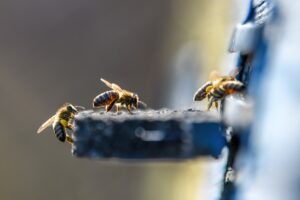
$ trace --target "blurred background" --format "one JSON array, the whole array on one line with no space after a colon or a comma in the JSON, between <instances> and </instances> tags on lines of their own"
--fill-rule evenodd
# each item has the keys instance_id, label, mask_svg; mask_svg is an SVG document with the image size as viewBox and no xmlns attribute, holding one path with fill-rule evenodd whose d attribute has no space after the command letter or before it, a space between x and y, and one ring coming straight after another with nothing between
<instances>
[{"instance_id":1,"label":"blurred background","mask_svg":"<svg viewBox=\"0 0 300 200\"><path fill-rule=\"evenodd\" d=\"M113 162L99 162L73 158L68 144L59 143L50 130L45 134L37 136L35 131L44 121L55 113L56 109L66 102L91 108L92 98L107 89L99 80L101 76L139 94L140 98L152 108L168 107L173 108L182 108L191 104L194 91L205 81L210 70L226 67L230 60L225 54L232 25L240 19L233 0L220 1L216 0L156 0L148 1L132 0L88 1L70 0L44 0L40 1L2 0L0 4L0 92L1 96L0 113L0 154L1 158L0 171L0 199L106 199L121 199L125 200L146 199L201 199L206 191L207 195L218 195L207 188L220 185L221 180L210 179L211 183L201 181L212 175L212 168L219 166L218 161L207 159L185 162L136 164Z\"/></svg>"}]
</instances>

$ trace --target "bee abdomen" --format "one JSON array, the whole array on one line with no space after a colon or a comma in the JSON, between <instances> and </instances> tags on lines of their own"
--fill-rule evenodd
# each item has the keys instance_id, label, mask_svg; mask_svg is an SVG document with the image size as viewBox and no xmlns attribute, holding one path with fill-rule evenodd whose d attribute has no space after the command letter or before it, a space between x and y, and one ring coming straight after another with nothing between
<instances>
[{"instance_id":1,"label":"bee abdomen","mask_svg":"<svg viewBox=\"0 0 300 200\"><path fill-rule=\"evenodd\" d=\"M93 101L93 105L94 107L98 107L105 106L109 104L114 100L118 98L119 98L119 97L118 93L112 90L111 91L107 91L103 93L102 93L95 97Z\"/></svg>"},{"instance_id":2,"label":"bee abdomen","mask_svg":"<svg viewBox=\"0 0 300 200\"><path fill-rule=\"evenodd\" d=\"M233 93L242 91L244 88L244 84L242 82L238 81L229 81L227 82L226 82L222 85L224 89L225 89L227 94L233 94Z\"/></svg>"},{"instance_id":3,"label":"bee abdomen","mask_svg":"<svg viewBox=\"0 0 300 200\"><path fill-rule=\"evenodd\" d=\"M57 122L56 122L53 127L54 131L55 134L59 141L64 142L65 142L66 138L66 132L65 128L61 123Z\"/></svg>"},{"instance_id":4,"label":"bee abdomen","mask_svg":"<svg viewBox=\"0 0 300 200\"><path fill-rule=\"evenodd\" d=\"M203 100L206 96L207 95L207 91L206 91L209 86L212 86L212 82L208 82L206 83L201 87L197 90L194 96L194 101L199 101Z\"/></svg>"}]
</instances>

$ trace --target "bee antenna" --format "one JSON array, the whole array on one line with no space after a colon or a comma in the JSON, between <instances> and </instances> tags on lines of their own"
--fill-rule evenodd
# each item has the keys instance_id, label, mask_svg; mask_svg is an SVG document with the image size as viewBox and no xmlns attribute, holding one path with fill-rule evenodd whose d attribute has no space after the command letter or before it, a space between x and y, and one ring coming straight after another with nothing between
<instances>
[{"instance_id":1,"label":"bee antenna","mask_svg":"<svg viewBox=\"0 0 300 200\"><path fill-rule=\"evenodd\" d=\"M138 100L138 103L142 104L144 107L147 107L147 104L142 101Z\"/></svg>"},{"instance_id":2,"label":"bee antenna","mask_svg":"<svg viewBox=\"0 0 300 200\"><path fill-rule=\"evenodd\" d=\"M77 106L77 104L75 107L76 109L85 110L85 107L81 106Z\"/></svg>"}]
</instances>

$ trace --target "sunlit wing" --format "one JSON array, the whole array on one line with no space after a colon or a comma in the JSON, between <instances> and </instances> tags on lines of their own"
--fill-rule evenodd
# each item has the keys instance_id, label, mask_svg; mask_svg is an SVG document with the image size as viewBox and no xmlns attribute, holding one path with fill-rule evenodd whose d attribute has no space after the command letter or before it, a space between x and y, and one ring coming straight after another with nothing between
<instances>
[{"instance_id":1,"label":"sunlit wing","mask_svg":"<svg viewBox=\"0 0 300 200\"><path fill-rule=\"evenodd\" d=\"M45 130L45 129L51 125L52 125L53 121L54 123L55 116L56 115L53 116L46 121L41 125L37 131L38 134Z\"/></svg>"},{"instance_id":2,"label":"sunlit wing","mask_svg":"<svg viewBox=\"0 0 300 200\"><path fill-rule=\"evenodd\" d=\"M131 96L133 93L127 90L122 90L122 93L126 95Z\"/></svg>"},{"instance_id":3,"label":"sunlit wing","mask_svg":"<svg viewBox=\"0 0 300 200\"><path fill-rule=\"evenodd\" d=\"M241 69L237 67L233 68L235 69L230 70L230 71L229 75L235 77L238 75Z\"/></svg>"},{"instance_id":4,"label":"sunlit wing","mask_svg":"<svg viewBox=\"0 0 300 200\"><path fill-rule=\"evenodd\" d=\"M72 104L69 103L67 102L63 104L62 107L64 107Z\"/></svg>"},{"instance_id":5,"label":"sunlit wing","mask_svg":"<svg viewBox=\"0 0 300 200\"><path fill-rule=\"evenodd\" d=\"M110 82L102 78L101 77L101 81L105 84L110 88L119 92L123 92L123 89L118 85L114 83L110 83Z\"/></svg>"},{"instance_id":6,"label":"sunlit wing","mask_svg":"<svg viewBox=\"0 0 300 200\"><path fill-rule=\"evenodd\" d=\"M214 70L211 72L210 72L209 76L209 80L211 80L212 81L222 77L234 77L238 75L240 71L240 68L235 67L234 69L230 70L229 74L227 75L221 75L218 71Z\"/></svg>"},{"instance_id":7,"label":"sunlit wing","mask_svg":"<svg viewBox=\"0 0 300 200\"><path fill-rule=\"evenodd\" d=\"M212 80L210 81L217 79L221 77L221 75L217 72L219 71L213 70L214 71L210 72L209 76L209 80Z\"/></svg>"}]
</instances>

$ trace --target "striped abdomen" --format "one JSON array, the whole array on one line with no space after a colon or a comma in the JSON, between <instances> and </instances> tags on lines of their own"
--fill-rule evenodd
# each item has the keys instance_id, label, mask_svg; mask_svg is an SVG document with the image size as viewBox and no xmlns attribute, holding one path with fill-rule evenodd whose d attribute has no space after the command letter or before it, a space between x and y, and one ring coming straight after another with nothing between
<instances>
[{"instance_id":1,"label":"striped abdomen","mask_svg":"<svg viewBox=\"0 0 300 200\"><path fill-rule=\"evenodd\" d=\"M238 81L234 80L236 81L226 81L217 87L211 90L210 94L216 99L220 99L224 97L226 95L232 94L236 92L238 92L244 89L244 84L242 82Z\"/></svg>"},{"instance_id":2,"label":"striped abdomen","mask_svg":"<svg viewBox=\"0 0 300 200\"><path fill-rule=\"evenodd\" d=\"M198 89L194 96L194 101L200 101L204 99L207 95L208 86L209 87L213 86L212 85L212 82L208 82L206 83L201 87Z\"/></svg>"},{"instance_id":3,"label":"striped abdomen","mask_svg":"<svg viewBox=\"0 0 300 200\"><path fill-rule=\"evenodd\" d=\"M96 107L100 107L108 105L115 100L119 98L119 94L116 91L112 90L111 91L107 91L103 93L100 94L94 98L93 102L93 106Z\"/></svg>"},{"instance_id":4,"label":"striped abdomen","mask_svg":"<svg viewBox=\"0 0 300 200\"><path fill-rule=\"evenodd\" d=\"M56 136L61 142L65 142L66 138L66 130L64 126L58 121L56 121L55 123L54 121L53 128L54 132Z\"/></svg>"},{"instance_id":5,"label":"striped abdomen","mask_svg":"<svg viewBox=\"0 0 300 200\"><path fill-rule=\"evenodd\" d=\"M233 93L242 91L244 88L244 84L241 82L236 80L234 81L228 81L223 83L222 86L225 90L227 95L228 94L233 94Z\"/></svg>"}]
</instances>

